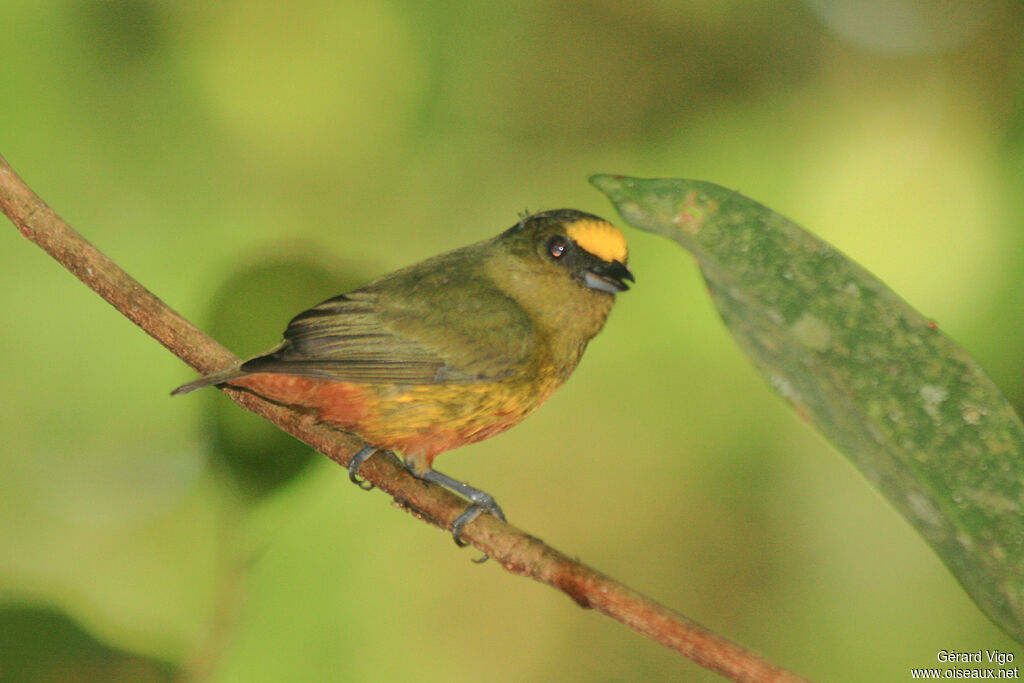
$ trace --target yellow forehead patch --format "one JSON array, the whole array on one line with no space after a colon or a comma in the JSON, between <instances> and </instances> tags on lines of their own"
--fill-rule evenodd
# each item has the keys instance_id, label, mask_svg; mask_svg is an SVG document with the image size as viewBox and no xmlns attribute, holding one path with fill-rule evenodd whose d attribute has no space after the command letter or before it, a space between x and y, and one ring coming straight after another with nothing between
<instances>
[{"instance_id":1,"label":"yellow forehead patch","mask_svg":"<svg viewBox=\"0 0 1024 683\"><path fill-rule=\"evenodd\" d=\"M582 248L588 252L607 262L617 261L625 263L627 259L627 244L624 236L618 228L604 221L589 219L583 219L570 224L566 227L566 234Z\"/></svg>"}]
</instances>

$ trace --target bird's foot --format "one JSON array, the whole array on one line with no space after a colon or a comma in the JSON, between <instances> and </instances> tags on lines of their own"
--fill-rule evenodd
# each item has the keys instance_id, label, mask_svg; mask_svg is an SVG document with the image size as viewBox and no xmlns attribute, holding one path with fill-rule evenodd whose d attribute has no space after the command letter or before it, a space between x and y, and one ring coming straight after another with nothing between
<instances>
[{"instance_id":1,"label":"bird's foot","mask_svg":"<svg viewBox=\"0 0 1024 683\"><path fill-rule=\"evenodd\" d=\"M365 446L354 455L350 461L348 468L349 476L350 480L362 489L368 491L373 489L374 485L368 481L359 479L356 474L359 467L379 449L373 446Z\"/></svg>"},{"instance_id":2,"label":"bird's foot","mask_svg":"<svg viewBox=\"0 0 1024 683\"><path fill-rule=\"evenodd\" d=\"M458 494L471 501L471 505L452 523L451 530L455 543L461 547L468 544L460 538L464 528L482 513L490 513L502 521L507 521L501 508L490 494L475 488L435 470L431 469L421 475L415 475L420 478L442 486ZM489 557L485 555L473 561L479 563L486 561Z\"/></svg>"}]
</instances>

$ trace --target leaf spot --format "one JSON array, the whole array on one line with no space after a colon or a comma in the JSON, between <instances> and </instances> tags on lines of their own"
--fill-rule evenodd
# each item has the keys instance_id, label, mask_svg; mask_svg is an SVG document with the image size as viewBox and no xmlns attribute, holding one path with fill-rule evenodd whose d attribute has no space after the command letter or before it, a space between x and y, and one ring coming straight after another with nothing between
<instances>
[{"instance_id":1,"label":"leaf spot","mask_svg":"<svg viewBox=\"0 0 1024 683\"><path fill-rule=\"evenodd\" d=\"M938 418L939 405L948 398L948 391L943 387L932 385L925 385L918 391L924 401L924 410L933 418Z\"/></svg>"},{"instance_id":2,"label":"leaf spot","mask_svg":"<svg viewBox=\"0 0 1024 683\"><path fill-rule=\"evenodd\" d=\"M963 403L961 406L961 415L965 423L972 425L978 425L987 413L986 409L982 407L968 403Z\"/></svg>"},{"instance_id":3,"label":"leaf spot","mask_svg":"<svg viewBox=\"0 0 1024 683\"><path fill-rule=\"evenodd\" d=\"M922 525L926 525L930 528L936 528L942 525L943 519L942 514L928 498L920 493L911 491L907 495L907 506L914 516Z\"/></svg>"},{"instance_id":4,"label":"leaf spot","mask_svg":"<svg viewBox=\"0 0 1024 683\"><path fill-rule=\"evenodd\" d=\"M828 325L817 317L805 312L790 328L797 342L806 347L816 351L825 351L831 343L832 335Z\"/></svg>"}]
</instances>

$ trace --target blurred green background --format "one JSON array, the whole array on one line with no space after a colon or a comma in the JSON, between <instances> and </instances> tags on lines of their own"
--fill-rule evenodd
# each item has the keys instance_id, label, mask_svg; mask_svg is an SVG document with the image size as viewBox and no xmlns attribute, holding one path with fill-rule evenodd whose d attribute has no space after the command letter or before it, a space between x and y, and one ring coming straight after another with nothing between
<instances>
[{"instance_id":1,"label":"blurred green background","mask_svg":"<svg viewBox=\"0 0 1024 683\"><path fill-rule=\"evenodd\" d=\"M973 353L1021 409L1024 399L1024 42L1024 6L1016 2L667 1L375 2L0 1L0 152L65 219L163 299L243 356L275 344L291 314L383 272L496 233L526 210L571 207L619 218L585 179L593 172L702 178L738 189L819 234L868 267ZM348 482L345 472L243 413L214 391L171 400L167 392L195 375L9 228L0 256L2 382L0 396L0 680L171 680L182 666L198 681L717 680L715 676L544 587L468 561L476 555ZM1023 651L975 608L936 556L846 460L794 416L741 355L719 323L689 256L660 238L630 230L631 262L639 282L620 302L573 379L527 422L504 435L439 458L439 469L493 492L515 524L738 642L810 678L835 681L908 680L910 667L936 666L939 649Z\"/></svg>"}]
</instances>

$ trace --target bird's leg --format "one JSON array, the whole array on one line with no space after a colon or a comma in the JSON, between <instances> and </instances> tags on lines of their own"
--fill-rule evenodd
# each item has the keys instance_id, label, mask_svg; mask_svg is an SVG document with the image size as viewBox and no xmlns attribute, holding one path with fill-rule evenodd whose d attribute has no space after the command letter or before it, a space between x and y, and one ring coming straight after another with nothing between
<instances>
[{"instance_id":1,"label":"bird's leg","mask_svg":"<svg viewBox=\"0 0 1024 683\"><path fill-rule=\"evenodd\" d=\"M364 447L355 454L350 461L348 468L349 476L350 480L362 489L368 491L374 488L373 484L365 480L360 480L356 475L357 470L366 460L379 450L377 447L368 445Z\"/></svg>"},{"instance_id":2,"label":"bird's leg","mask_svg":"<svg viewBox=\"0 0 1024 683\"><path fill-rule=\"evenodd\" d=\"M461 538L462 529L484 512L492 514L501 520L506 521L503 511L490 494L448 476L436 470L430 469L421 474L413 473L420 478L434 483L449 489L471 501L471 505L453 522L451 530L456 544L462 546L467 545Z\"/></svg>"},{"instance_id":3,"label":"bird's leg","mask_svg":"<svg viewBox=\"0 0 1024 683\"><path fill-rule=\"evenodd\" d=\"M503 511L491 495L433 469L429 469L422 473L417 472L416 468L407 462L406 467L417 478L434 483L448 489L469 500L471 504L452 524L451 530L455 543L461 547L466 545L461 536L463 528L484 512L492 514L501 520L506 521ZM357 477L357 471L362 464L380 449L372 445L368 445L359 450L351 459L348 468L350 480L364 490L373 490L374 485ZM487 560L489 556L485 555L475 561L479 563Z\"/></svg>"}]
</instances>

